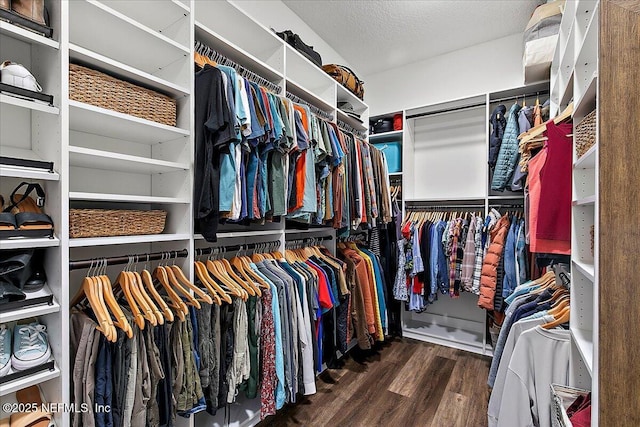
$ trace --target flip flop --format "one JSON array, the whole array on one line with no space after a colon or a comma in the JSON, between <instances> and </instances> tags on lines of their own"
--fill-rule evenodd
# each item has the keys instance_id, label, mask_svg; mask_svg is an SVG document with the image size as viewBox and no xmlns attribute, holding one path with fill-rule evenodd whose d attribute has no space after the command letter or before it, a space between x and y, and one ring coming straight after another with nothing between
<instances>
[{"instance_id":1,"label":"flip flop","mask_svg":"<svg viewBox=\"0 0 640 427\"><path fill-rule=\"evenodd\" d=\"M15 413L11 415L10 420L11 427L48 427L52 421L52 415L50 412L36 411L23 413ZM43 404L39 388L36 386L31 386L16 392L16 398L19 403L29 404L34 403L40 406Z\"/></svg>"}]
</instances>

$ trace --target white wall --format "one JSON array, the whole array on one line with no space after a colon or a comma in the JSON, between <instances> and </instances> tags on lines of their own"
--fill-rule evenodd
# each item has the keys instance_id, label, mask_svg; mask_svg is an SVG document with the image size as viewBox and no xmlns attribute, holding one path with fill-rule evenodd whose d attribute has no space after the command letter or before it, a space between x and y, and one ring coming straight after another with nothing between
<instances>
[{"instance_id":1,"label":"white wall","mask_svg":"<svg viewBox=\"0 0 640 427\"><path fill-rule=\"evenodd\" d=\"M364 77L365 85L365 102L369 105L371 116L434 103L505 89L522 86L524 82L522 63L523 46L521 33L477 45Z\"/></svg>"},{"instance_id":2,"label":"white wall","mask_svg":"<svg viewBox=\"0 0 640 427\"><path fill-rule=\"evenodd\" d=\"M290 9L280 0L236 0L232 2L238 6L260 23L268 28L272 28L278 31L291 30L299 35L302 40L307 44L313 46L316 51L321 55L323 64L336 63L351 66L349 62L344 58L329 45L296 14Z\"/></svg>"}]
</instances>

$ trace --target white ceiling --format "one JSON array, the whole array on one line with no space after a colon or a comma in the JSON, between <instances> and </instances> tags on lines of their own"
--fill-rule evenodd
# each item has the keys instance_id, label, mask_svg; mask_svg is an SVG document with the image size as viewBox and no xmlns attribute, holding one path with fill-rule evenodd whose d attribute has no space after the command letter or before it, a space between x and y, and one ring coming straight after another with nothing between
<instances>
[{"instance_id":1,"label":"white ceiling","mask_svg":"<svg viewBox=\"0 0 640 427\"><path fill-rule=\"evenodd\" d=\"M386 70L523 31L535 7L544 2L540 0L417 0L413 1L357 0L342 1L336 0L282 0L291 9L343 57L350 63L359 76L369 75Z\"/></svg>"}]
</instances>

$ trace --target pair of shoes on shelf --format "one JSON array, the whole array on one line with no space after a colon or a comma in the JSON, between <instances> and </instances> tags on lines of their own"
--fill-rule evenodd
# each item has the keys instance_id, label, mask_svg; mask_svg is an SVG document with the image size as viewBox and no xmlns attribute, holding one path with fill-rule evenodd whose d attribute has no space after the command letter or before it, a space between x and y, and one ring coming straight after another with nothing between
<instances>
[{"instance_id":1,"label":"pair of shoes on shelf","mask_svg":"<svg viewBox=\"0 0 640 427\"><path fill-rule=\"evenodd\" d=\"M51 355L51 352L46 331L46 326L35 321L27 324L17 324L12 330L5 324L0 325L0 376L7 375L11 369L17 371L21 371L41 365L48 361Z\"/></svg>"},{"instance_id":2,"label":"pair of shoes on shelf","mask_svg":"<svg viewBox=\"0 0 640 427\"><path fill-rule=\"evenodd\" d=\"M53 422L53 414L49 411L43 411L43 399L39 387L35 385L20 390L15 393L15 399L17 403L27 405L31 410L27 412L16 412L11 414L9 418L0 419L0 427L45 427L56 426Z\"/></svg>"},{"instance_id":3,"label":"pair of shoes on shelf","mask_svg":"<svg viewBox=\"0 0 640 427\"><path fill-rule=\"evenodd\" d=\"M44 0L0 0L0 9L10 10L15 13L25 18L42 25L46 25Z\"/></svg>"},{"instance_id":4,"label":"pair of shoes on shelf","mask_svg":"<svg viewBox=\"0 0 640 427\"><path fill-rule=\"evenodd\" d=\"M10 205L4 209L0 215L0 238L21 237L42 237L53 234L53 220L41 210L45 202L45 192L39 184L35 183L22 182L19 186L14 189L9 200ZM23 186L27 186L23 194L16 194ZM36 200L29 196L34 190L36 193ZM4 207L4 198L0 197L0 202Z\"/></svg>"},{"instance_id":5,"label":"pair of shoes on shelf","mask_svg":"<svg viewBox=\"0 0 640 427\"><path fill-rule=\"evenodd\" d=\"M23 65L8 61L4 61L0 66L0 81L1 83L17 87L35 92L42 92L42 88L33 75Z\"/></svg>"},{"instance_id":6,"label":"pair of shoes on shelf","mask_svg":"<svg viewBox=\"0 0 640 427\"><path fill-rule=\"evenodd\" d=\"M17 250L6 250L0 251L0 312L2 312L5 304L26 299L29 293L38 292L46 285L47 280L46 273L44 269L44 263L45 249L19 249Z\"/></svg>"}]
</instances>

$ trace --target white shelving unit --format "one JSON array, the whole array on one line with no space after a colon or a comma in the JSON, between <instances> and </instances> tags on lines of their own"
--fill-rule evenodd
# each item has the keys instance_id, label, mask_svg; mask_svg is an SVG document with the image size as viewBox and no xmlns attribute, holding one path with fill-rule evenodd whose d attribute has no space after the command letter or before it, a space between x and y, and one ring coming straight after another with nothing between
<instances>
[{"instance_id":1,"label":"white shelving unit","mask_svg":"<svg viewBox=\"0 0 640 427\"><path fill-rule=\"evenodd\" d=\"M599 284L598 269L598 238L599 234L598 217L599 208L598 179L599 174L598 149L598 132L596 132L596 144L578 159L574 149L573 170L572 237L572 252L571 315L570 328L573 341L570 368L570 385L592 390L592 425L598 426L598 377L594 370L598 363L598 330L599 326L598 305ZM554 115L563 110L572 98L574 102L573 124L578 125L587 114L598 109L598 48L600 3L596 0L580 0L567 2L560 29L559 44L555 50L561 50L560 58L552 63L552 80L558 80L561 84L553 89L552 98L560 99L550 113ZM566 48L560 45L562 40L566 40ZM567 81L565 77L570 74L573 80ZM592 226L594 240L592 244Z\"/></svg>"},{"instance_id":2,"label":"white shelving unit","mask_svg":"<svg viewBox=\"0 0 640 427\"><path fill-rule=\"evenodd\" d=\"M0 95L0 155L54 163L54 172L9 166L0 166L3 194L24 179L41 182L47 194L45 210L55 221L55 239L0 239L0 249L43 248L46 252L45 267L54 304L2 314L2 321L12 321L28 316L37 316L47 325L56 369L1 386L0 395L10 394L28 385L39 384L50 402L70 402L72 362L69 357L69 301L79 287L83 272L68 272L69 260L84 259L138 253L187 249L189 257L179 261L188 276L193 278L193 248L213 245L193 232L192 205L194 148L193 47L197 39L230 59L280 87L281 95L290 92L351 126L366 132L369 107L235 4L229 1L207 2L167 0L155 2L151 11L146 0L80 0L71 2L47 2L55 38L48 39L0 20L0 42L5 56L26 66L43 86L44 92L54 96L54 105L50 106L4 95ZM177 102L177 126L170 126L69 99L69 63L79 64L167 95ZM81 238L69 238L69 208L161 208L168 212L165 232L157 235ZM249 226L220 226L217 245L280 241L282 251L287 238L335 235L334 229L286 230L283 222ZM259 413L254 401L235 406L234 418L244 425L256 424ZM176 419L177 427L223 424L222 414L215 418L199 413L196 417ZM365 125L338 110L338 102L349 102ZM55 413L55 425L70 426L69 413Z\"/></svg>"},{"instance_id":3,"label":"white shelving unit","mask_svg":"<svg viewBox=\"0 0 640 427\"><path fill-rule=\"evenodd\" d=\"M56 401L68 401L68 390L61 372L68 372L68 327L66 327L68 292L65 279L61 269L65 258L65 216L64 206L65 156L63 152L65 125L65 72L63 72L66 50L62 16L66 15L64 2L47 2L51 27L55 28L52 39L0 20L0 43L3 59L22 64L32 73L43 88L43 93L53 96L53 105L14 97L4 93L0 95L0 155L19 159L53 163L53 171L32 167L0 166L0 191L6 198L21 181L36 182L42 186L46 194L45 212L53 219L55 238L20 238L0 240L0 251L20 249L37 249L44 252L44 267L47 278L47 286L40 292L29 294L28 298L45 294L52 295L53 303L0 312L0 323L11 322L32 317L47 325L52 354L56 365L54 370L37 373L2 384L0 390L3 403L14 391L39 383L45 395L56 397ZM56 423L61 426L63 415L55 414Z\"/></svg>"}]
</instances>

